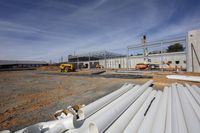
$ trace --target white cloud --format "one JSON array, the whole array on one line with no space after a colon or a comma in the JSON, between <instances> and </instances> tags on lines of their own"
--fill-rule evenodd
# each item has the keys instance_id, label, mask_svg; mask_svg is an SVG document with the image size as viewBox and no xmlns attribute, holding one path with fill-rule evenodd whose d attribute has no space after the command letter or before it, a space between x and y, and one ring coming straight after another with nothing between
<instances>
[{"instance_id":1,"label":"white cloud","mask_svg":"<svg viewBox=\"0 0 200 133\"><path fill-rule=\"evenodd\" d=\"M198 16L199 12L192 16L190 14L179 22L176 23L167 21L176 16L172 16L176 11L176 7L172 2L168 11L168 7L164 7L159 5L156 0L152 0L144 2L137 0L134 1L130 0L124 0L123 2L120 0L98 0L95 2L83 6L62 2L61 5L58 1L52 0L47 0L45 3L36 4L36 8L31 9L24 12L17 13L15 17L9 20L0 19L0 42L1 40L0 59L45 59L43 60L57 59L74 51L82 53L91 51L95 51L108 49L114 51L120 49L124 49L129 45L139 42L142 34L147 34L152 39L156 39L175 34L185 33L186 31L200 26Z\"/></svg>"}]
</instances>

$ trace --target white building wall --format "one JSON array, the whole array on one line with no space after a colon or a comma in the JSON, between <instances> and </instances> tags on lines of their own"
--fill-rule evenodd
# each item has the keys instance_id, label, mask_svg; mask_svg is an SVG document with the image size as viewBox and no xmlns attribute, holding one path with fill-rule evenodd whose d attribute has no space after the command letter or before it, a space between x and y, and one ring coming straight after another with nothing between
<instances>
[{"instance_id":1,"label":"white building wall","mask_svg":"<svg viewBox=\"0 0 200 133\"><path fill-rule=\"evenodd\" d=\"M192 72L200 72L200 63L199 65L200 57L200 30L192 30L194 31L189 31L188 34L188 43L187 47L188 45L187 56L187 71ZM194 48L193 50L191 46L192 46L193 44ZM196 50L196 54L195 56L195 52Z\"/></svg>"},{"instance_id":2,"label":"white building wall","mask_svg":"<svg viewBox=\"0 0 200 133\"><path fill-rule=\"evenodd\" d=\"M150 55L148 58L152 60L150 61L153 63L161 64L161 60L163 60L166 64L169 60L170 61L172 62L171 66L174 67L177 65L178 67L182 66L182 68L186 68L186 54L183 52L178 52L174 53L164 53L162 57L161 54ZM119 68L119 63L121 66L121 68L127 68L127 57L121 57L123 58L118 58L106 59L106 64L107 68L115 69ZM141 63L143 63L144 59L143 56L130 56L128 61L129 67L130 68L135 68L136 64ZM104 60L99 60L99 64L105 67L105 60L103 59ZM167 65L163 65L164 69L165 68L169 67ZM174 62L179 61L179 63L178 65Z\"/></svg>"}]
</instances>

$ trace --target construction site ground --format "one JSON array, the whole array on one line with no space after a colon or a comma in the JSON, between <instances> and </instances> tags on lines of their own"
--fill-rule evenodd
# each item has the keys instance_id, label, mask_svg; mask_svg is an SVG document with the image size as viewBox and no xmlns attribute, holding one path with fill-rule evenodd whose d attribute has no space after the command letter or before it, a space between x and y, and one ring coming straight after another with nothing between
<instances>
[{"instance_id":1,"label":"construction site ground","mask_svg":"<svg viewBox=\"0 0 200 133\"><path fill-rule=\"evenodd\" d=\"M151 79L155 80L154 81L154 88L162 90L164 86L177 82L182 83L187 83L184 81L170 80L166 78L166 75L171 74L177 74L173 72L136 72L130 73L128 72L122 73L115 70L95 70L97 69L87 70L87 69L76 72L64 73L60 73L59 69L53 68L51 69L41 68L37 70L15 71L6 71L0 72L0 130L9 129L13 131L17 130L36 123L55 119L54 118L53 115L55 111L65 108L70 105L81 104L88 104L107 94L108 94L118 89L125 83L142 84ZM200 73L190 73L180 72L178 74L187 75L200 76ZM200 86L200 83L191 82L186 82L191 84L195 84ZM134 75L140 75L140 77L134 77ZM123 76L118 76L121 74Z\"/></svg>"}]
</instances>

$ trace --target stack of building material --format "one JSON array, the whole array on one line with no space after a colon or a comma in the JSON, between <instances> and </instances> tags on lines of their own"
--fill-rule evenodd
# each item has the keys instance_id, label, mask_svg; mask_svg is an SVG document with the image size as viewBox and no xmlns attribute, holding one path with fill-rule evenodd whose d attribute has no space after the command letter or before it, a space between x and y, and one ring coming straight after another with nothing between
<instances>
[{"instance_id":1,"label":"stack of building material","mask_svg":"<svg viewBox=\"0 0 200 133\"><path fill-rule=\"evenodd\" d=\"M200 76L193 76L179 75L167 75L166 77L169 79L184 80L187 81L200 82Z\"/></svg>"},{"instance_id":2,"label":"stack of building material","mask_svg":"<svg viewBox=\"0 0 200 133\"><path fill-rule=\"evenodd\" d=\"M172 132L176 133L181 132L199 132L200 130L200 93L200 89L196 86L189 86L187 83L185 88L183 85L177 84L173 84L169 87L165 87L163 92L154 90L150 86L153 81L150 81L141 86L136 86L106 106L91 115L84 118L85 120L83 125L79 128L67 132L89 132L96 133L101 132L112 133L122 132L129 133L137 132L141 133L148 132L157 133ZM90 104L87 106L83 107L80 111L82 115L88 112L83 110L88 108L92 104Z\"/></svg>"},{"instance_id":3,"label":"stack of building material","mask_svg":"<svg viewBox=\"0 0 200 133\"><path fill-rule=\"evenodd\" d=\"M157 91L150 87L153 81L151 80L142 85L125 84L121 88L114 92L93 102L88 105L81 108L77 110L70 108L68 110L69 113L61 113L60 116L57 116L58 120L53 121L49 122L41 123L28 127L17 132L50 132L58 133L62 132L73 133L103 133L101 132L110 133L154 133L194 133L198 133L200 130L200 88L196 86L191 86L187 84L185 86L176 83L164 88L163 91Z\"/></svg>"}]
</instances>

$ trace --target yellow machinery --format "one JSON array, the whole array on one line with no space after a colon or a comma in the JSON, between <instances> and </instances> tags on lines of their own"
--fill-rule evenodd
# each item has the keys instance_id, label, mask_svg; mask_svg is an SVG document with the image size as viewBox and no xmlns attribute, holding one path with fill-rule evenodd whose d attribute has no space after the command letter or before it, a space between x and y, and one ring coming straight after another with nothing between
<instances>
[{"instance_id":1,"label":"yellow machinery","mask_svg":"<svg viewBox=\"0 0 200 133\"><path fill-rule=\"evenodd\" d=\"M74 64L60 64L60 66L59 66L61 70L61 72L68 72L75 71L75 67Z\"/></svg>"}]
</instances>

